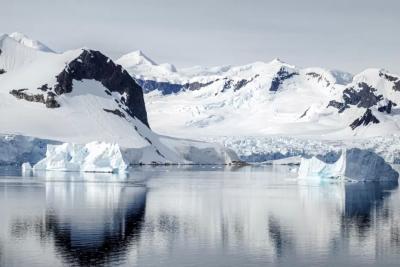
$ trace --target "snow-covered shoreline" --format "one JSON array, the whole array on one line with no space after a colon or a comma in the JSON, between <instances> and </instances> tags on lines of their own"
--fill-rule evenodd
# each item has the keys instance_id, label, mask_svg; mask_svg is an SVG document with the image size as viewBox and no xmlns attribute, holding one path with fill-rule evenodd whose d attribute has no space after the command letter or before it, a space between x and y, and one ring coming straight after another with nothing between
<instances>
[{"instance_id":1,"label":"snow-covered shoreline","mask_svg":"<svg viewBox=\"0 0 400 267\"><path fill-rule=\"evenodd\" d=\"M128 148L122 147L115 143L100 142L96 141L84 144L77 144L37 138L20 135L0 134L0 165L13 165L20 166L26 163L32 165L34 170L78 171L89 172L113 172L126 170L129 166L140 165L227 165L242 164L234 152L218 144L198 141L175 139L163 136L159 136L159 141L168 153L162 154L156 150L151 146L147 146L140 148Z\"/></svg>"}]
</instances>

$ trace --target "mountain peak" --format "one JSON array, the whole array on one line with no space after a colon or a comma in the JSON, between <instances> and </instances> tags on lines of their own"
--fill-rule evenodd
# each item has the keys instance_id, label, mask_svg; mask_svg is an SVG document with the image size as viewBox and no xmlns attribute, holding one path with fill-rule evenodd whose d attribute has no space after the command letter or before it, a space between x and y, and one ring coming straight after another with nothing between
<instances>
[{"instance_id":1,"label":"mountain peak","mask_svg":"<svg viewBox=\"0 0 400 267\"><path fill-rule=\"evenodd\" d=\"M140 50L136 50L136 51L131 52L122 56L118 61L122 65L143 65L141 64L150 65L154 65L152 66L158 65L158 64L147 56Z\"/></svg>"},{"instance_id":2,"label":"mountain peak","mask_svg":"<svg viewBox=\"0 0 400 267\"><path fill-rule=\"evenodd\" d=\"M278 58L274 58L271 62L272 63L276 63L285 64L285 62L281 60L281 59L277 57Z\"/></svg>"},{"instance_id":3,"label":"mountain peak","mask_svg":"<svg viewBox=\"0 0 400 267\"><path fill-rule=\"evenodd\" d=\"M33 49L38 50L45 52L54 52L54 51L42 43L36 40L34 40L30 38L24 34L19 32L14 32L8 35L8 36L17 42L25 46Z\"/></svg>"}]
</instances>

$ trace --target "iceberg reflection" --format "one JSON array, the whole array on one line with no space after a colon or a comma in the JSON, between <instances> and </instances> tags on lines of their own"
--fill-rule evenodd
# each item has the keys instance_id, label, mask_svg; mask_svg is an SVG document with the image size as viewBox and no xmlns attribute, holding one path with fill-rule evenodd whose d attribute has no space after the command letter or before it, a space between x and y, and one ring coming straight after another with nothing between
<instances>
[{"instance_id":1,"label":"iceberg reflection","mask_svg":"<svg viewBox=\"0 0 400 267\"><path fill-rule=\"evenodd\" d=\"M0 184L0 212L0 227L8 230L0 233L0 265L27 266L23 259L27 257L31 266L53 265L96 266L113 265L136 266L184 266L188 265L217 266L258 266L262 265L297 266L309 266L313 264L325 266L389 265L400 261L400 196L397 183L337 183L299 184L295 178L288 178L288 168L275 166L262 168L243 168L232 171L220 169L194 171L172 167L136 170L125 177L91 174L68 174L57 176L23 178L20 182L14 178Z\"/></svg>"}]
</instances>

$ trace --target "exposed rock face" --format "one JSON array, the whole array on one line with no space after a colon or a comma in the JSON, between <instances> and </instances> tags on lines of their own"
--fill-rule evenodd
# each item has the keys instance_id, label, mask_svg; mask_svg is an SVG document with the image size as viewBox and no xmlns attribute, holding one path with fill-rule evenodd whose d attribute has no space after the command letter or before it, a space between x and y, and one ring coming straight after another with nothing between
<instances>
[{"instance_id":1,"label":"exposed rock face","mask_svg":"<svg viewBox=\"0 0 400 267\"><path fill-rule=\"evenodd\" d=\"M174 93L178 93L182 91L195 91L221 80L222 79L217 79L207 82L203 83L199 82L191 82L180 84L175 83L163 82L152 80L135 79L138 84L142 87L145 93L151 92L156 90L160 91L161 94L166 95L172 94ZM251 82L256 78L260 76L257 74L252 78L248 80L247 79L243 79L236 81L232 79L223 78L224 81L221 92L223 92L228 89L232 89L236 91L247 85L247 84Z\"/></svg>"},{"instance_id":2,"label":"exposed rock face","mask_svg":"<svg viewBox=\"0 0 400 267\"><path fill-rule=\"evenodd\" d=\"M362 82L357 84L358 90L353 87L347 88L343 91L343 102L339 102L334 100L329 102L328 106L334 107L338 109L340 113L352 105L362 108L370 108L376 105L381 101L384 100L383 96L376 94L376 89L366 83ZM391 102L393 101L387 100L391 105L389 109L385 109L385 111L391 111L391 106L396 103Z\"/></svg>"},{"instance_id":3,"label":"exposed rock face","mask_svg":"<svg viewBox=\"0 0 400 267\"><path fill-rule=\"evenodd\" d=\"M380 105L382 106L378 107L378 111L381 112L385 112L389 114L390 114L393 106L397 106L398 105L389 100L385 105Z\"/></svg>"},{"instance_id":4,"label":"exposed rock face","mask_svg":"<svg viewBox=\"0 0 400 267\"><path fill-rule=\"evenodd\" d=\"M270 87L269 91L273 91L276 92L279 88L282 83L286 80L289 79L298 74L297 72L290 72L285 68L283 67L282 66L273 79L271 83L271 87Z\"/></svg>"},{"instance_id":5,"label":"exposed rock face","mask_svg":"<svg viewBox=\"0 0 400 267\"><path fill-rule=\"evenodd\" d=\"M48 91L47 96L45 103L47 108L56 108L60 107L60 105L55 99L55 94L53 92L49 92Z\"/></svg>"},{"instance_id":6,"label":"exposed rock face","mask_svg":"<svg viewBox=\"0 0 400 267\"><path fill-rule=\"evenodd\" d=\"M0 69L0 75L5 73L7 72L3 69Z\"/></svg>"},{"instance_id":7,"label":"exposed rock face","mask_svg":"<svg viewBox=\"0 0 400 267\"><path fill-rule=\"evenodd\" d=\"M100 82L111 92L117 92L122 95L121 102L125 105L124 110L129 114L137 118L148 126L147 114L143 97L143 93L142 89L128 73L119 65L117 65L111 60L100 52L91 50L83 50L80 56L70 62L60 74L56 78L58 83L54 86L54 90L57 95L71 92L73 89L73 80L77 80L80 81L84 79L95 80Z\"/></svg>"},{"instance_id":8,"label":"exposed rock face","mask_svg":"<svg viewBox=\"0 0 400 267\"><path fill-rule=\"evenodd\" d=\"M164 95L166 95L180 92L181 91L195 91L200 89L213 83L218 80L208 82L206 83L195 82L182 84L177 84L166 82L160 82L152 80L146 80L136 79L137 83L142 87L145 93L152 92L150 91L158 90Z\"/></svg>"},{"instance_id":9,"label":"exposed rock face","mask_svg":"<svg viewBox=\"0 0 400 267\"><path fill-rule=\"evenodd\" d=\"M117 109L113 110L107 109L104 108L103 110L110 113L114 114L122 118L125 118L125 114L119 110Z\"/></svg>"},{"instance_id":10,"label":"exposed rock face","mask_svg":"<svg viewBox=\"0 0 400 267\"><path fill-rule=\"evenodd\" d=\"M138 84L142 87L144 92L147 93L155 90L159 90L163 95L166 95L179 92L183 90L184 89L184 85L165 82L160 82L151 80L147 80L135 79Z\"/></svg>"},{"instance_id":11,"label":"exposed rock face","mask_svg":"<svg viewBox=\"0 0 400 267\"><path fill-rule=\"evenodd\" d=\"M56 108L60 106L58 102L54 99L54 93L50 92L47 93L47 97L45 99L44 94L34 94L34 95L26 93L27 89L19 89L15 90L11 90L10 93L12 95L19 99L23 99L30 102L36 102L45 104L47 108Z\"/></svg>"},{"instance_id":12,"label":"exposed rock face","mask_svg":"<svg viewBox=\"0 0 400 267\"><path fill-rule=\"evenodd\" d=\"M387 74L387 73L380 72L379 75L381 77L391 82L393 82L393 90L398 91L400 91L400 78L396 76Z\"/></svg>"},{"instance_id":13,"label":"exposed rock face","mask_svg":"<svg viewBox=\"0 0 400 267\"><path fill-rule=\"evenodd\" d=\"M393 90L398 91L400 91L400 80L399 80L395 82L393 88Z\"/></svg>"},{"instance_id":14,"label":"exposed rock face","mask_svg":"<svg viewBox=\"0 0 400 267\"><path fill-rule=\"evenodd\" d=\"M358 87L362 90L356 90L353 88L349 88L344 90L343 95L343 99L346 106L349 105L357 105L357 107L368 108L369 108L377 104L377 103L383 99L383 95L376 95L375 93L377 90L367 84L362 82L358 84Z\"/></svg>"},{"instance_id":15,"label":"exposed rock face","mask_svg":"<svg viewBox=\"0 0 400 267\"><path fill-rule=\"evenodd\" d=\"M345 109L349 107L349 106L341 102L335 101L337 100L333 100L331 101L330 101L327 107L330 107L331 106L337 109L338 109L339 113L343 112Z\"/></svg>"},{"instance_id":16,"label":"exposed rock face","mask_svg":"<svg viewBox=\"0 0 400 267\"><path fill-rule=\"evenodd\" d=\"M328 80L320 74L315 72L309 72L307 73L306 74L306 75L315 79L317 79L318 82L324 81L327 88L330 84L329 80Z\"/></svg>"},{"instance_id":17,"label":"exposed rock face","mask_svg":"<svg viewBox=\"0 0 400 267\"><path fill-rule=\"evenodd\" d=\"M367 109L363 116L355 120L350 126L353 130L362 125L366 126L367 125L371 123L377 124L378 122L379 124L379 120L373 115L371 110L369 109Z\"/></svg>"},{"instance_id":18,"label":"exposed rock face","mask_svg":"<svg viewBox=\"0 0 400 267\"><path fill-rule=\"evenodd\" d=\"M192 91L198 90L203 87L210 85L215 82L213 81L209 81L211 82L204 83L196 82L188 83L184 84L184 88L187 90Z\"/></svg>"}]
</instances>

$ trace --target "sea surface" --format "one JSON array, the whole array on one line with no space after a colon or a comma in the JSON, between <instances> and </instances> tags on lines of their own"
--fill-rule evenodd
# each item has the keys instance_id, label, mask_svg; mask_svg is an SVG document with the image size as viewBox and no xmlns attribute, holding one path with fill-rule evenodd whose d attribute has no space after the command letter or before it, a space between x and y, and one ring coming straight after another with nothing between
<instances>
[{"instance_id":1,"label":"sea surface","mask_svg":"<svg viewBox=\"0 0 400 267\"><path fill-rule=\"evenodd\" d=\"M172 266L364 266L400 266L400 193L397 183L364 183L300 182L296 180L295 167L285 166L250 166L238 168L211 166L195 167L138 167L123 175L49 172L30 174L11 168L0 168L0 266Z\"/></svg>"}]
</instances>

